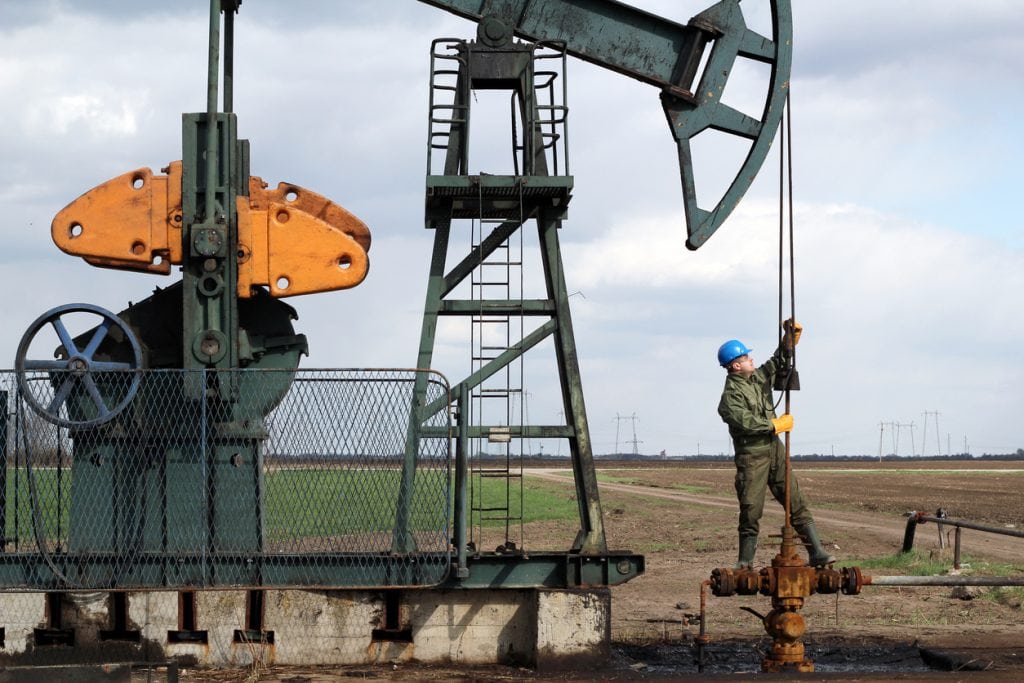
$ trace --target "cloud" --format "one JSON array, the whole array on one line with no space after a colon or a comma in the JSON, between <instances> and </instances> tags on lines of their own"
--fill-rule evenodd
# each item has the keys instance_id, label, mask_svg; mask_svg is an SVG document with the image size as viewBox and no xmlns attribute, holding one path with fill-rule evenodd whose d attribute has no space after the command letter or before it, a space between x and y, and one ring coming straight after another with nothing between
<instances>
[{"instance_id":1,"label":"cloud","mask_svg":"<svg viewBox=\"0 0 1024 683\"><path fill-rule=\"evenodd\" d=\"M695 287L701 289L735 286L738 270L757 274L752 284L767 285L770 281L770 274L766 266L775 259L770 210L765 207L746 204L732 216L728 230L724 230L698 252L690 253L684 248L685 234L678 212L656 215L639 215L619 218L609 231L576 246L577 253L572 256L569 274L575 285L586 289L598 286L645 287L660 289Z\"/></svg>"},{"instance_id":2,"label":"cloud","mask_svg":"<svg viewBox=\"0 0 1024 683\"><path fill-rule=\"evenodd\" d=\"M982 432L994 443L1013 444L1011 407L992 393L1010 389L1024 374L1000 361L1014 355L1016 340L1024 336L1024 321L1003 312L1014 309L1024 278L1024 251L1002 249L993 240L853 205L803 204L796 206L796 311L808 328L799 359L805 375L804 391L794 399L800 410L800 448L827 452L835 443L842 452L874 452L879 420L907 421L938 404L946 410L948 427L958 415L960 429ZM715 348L725 339L738 336L754 348L759 362L768 357L776 342L778 280L776 207L748 199L723 231L697 253L681 252L671 214L628 218L567 255L569 288L581 287L587 300L573 304L589 390L598 379L587 405L600 414L627 411L649 416L644 427L650 441L670 450L689 447L699 438L708 445L724 431L713 412L722 377L712 360ZM685 422L670 418L673 411L686 416Z\"/></svg>"},{"instance_id":3,"label":"cloud","mask_svg":"<svg viewBox=\"0 0 1024 683\"><path fill-rule=\"evenodd\" d=\"M1015 115L1023 100L1018 78L1024 17L1013 2L871 2L850 6L796 1L793 103L797 240L797 313L809 325L800 357L804 389L797 397L797 451L875 452L880 421L918 422L923 410L937 410L954 446L966 435L977 452L1023 447L1013 402L1024 377L1012 362L1019 337L1023 227L1016 203L1017 159L1024 155ZM560 232L573 313L591 427L599 452L614 448L615 414L638 414L637 433L648 452L729 452L728 435L714 411L723 376L712 357L721 340L739 335L762 360L775 344L777 319L777 148L733 217L699 252L686 252L676 152L654 88L571 59L569 64L570 162L576 185L569 217ZM410 0L402 3L245 2L238 17L235 104L241 136L251 140L253 171L269 181L294 181L339 201L370 225L374 237L369 278L357 289L293 299L312 350L309 366L410 366L416 359L432 234L422 228L429 46L435 35L474 36L474 25ZM86 190L135 167L159 168L180 155L181 114L205 108L206 18L202 7L112 2L3 3L0 52L0 206L4 211L0 276L33 294L7 297L0 349L10 363L22 329L45 309L71 301L90 301L116 310L173 280L97 269L58 253L49 241L49 221L60 208ZM546 342L525 365L531 415L554 422L561 407L552 346ZM470 367L466 328L443 328L434 361L454 381ZM698 188L709 192L736 173L735 151L699 148ZM681 23L710 3L661 0L635 4ZM538 266L527 262L527 289L536 288ZM485 138L500 126L475 121ZM738 79L736 99L750 98Z\"/></svg>"},{"instance_id":4,"label":"cloud","mask_svg":"<svg viewBox=\"0 0 1024 683\"><path fill-rule=\"evenodd\" d=\"M971 4L969 17L961 3L951 0L894 4L880 0L873 0L852 5L797 0L794 4L794 55L804 73L814 76L829 74L844 78L880 65L897 62L942 69L953 68L953 74L970 72L977 59L984 59L993 70L1015 72L1024 40L1019 29L1024 23L1018 5L1011 0L982 0Z\"/></svg>"},{"instance_id":5,"label":"cloud","mask_svg":"<svg viewBox=\"0 0 1024 683\"><path fill-rule=\"evenodd\" d=\"M41 102L34 112L31 112L32 126L37 131L46 130L61 135L76 132L114 138L130 137L137 132L137 117L136 103L121 99L120 101L94 94L60 95L49 101ZM76 131L80 124L84 131Z\"/></svg>"},{"instance_id":6,"label":"cloud","mask_svg":"<svg viewBox=\"0 0 1024 683\"><path fill-rule=\"evenodd\" d=\"M972 4L969 14L956 2L908 3L859 3L855 8L826 3L796 3L792 101L798 190L839 203L851 202L998 238L1007 244L1022 244L1019 218L1003 209L1009 179L1016 175L1017 160L1024 152L1024 136L1008 135L1008 112L1018 109L1024 97L1017 71L1024 51L1024 16L1015 3L993 0Z\"/></svg>"}]
</instances>

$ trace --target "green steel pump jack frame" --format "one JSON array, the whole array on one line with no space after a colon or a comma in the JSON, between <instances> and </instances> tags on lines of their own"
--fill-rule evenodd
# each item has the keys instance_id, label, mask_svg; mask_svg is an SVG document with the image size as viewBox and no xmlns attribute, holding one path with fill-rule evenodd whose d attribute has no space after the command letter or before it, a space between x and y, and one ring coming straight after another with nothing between
<instances>
[{"instance_id":1,"label":"green steel pump jack frame","mask_svg":"<svg viewBox=\"0 0 1024 683\"><path fill-rule=\"evenodd\" d=\"M770 9L772 36L763 36L747 26L740 0L720 0L683 25L613 0L589 0L585 3L563 0L419 0L479 23L482 40L515 36L531 42L564 44L567 54L659 88L664 112L677 147L687 233L686 247L692 250L699 248L725 221L749 188L765 159L781 120L789 84L792 55L792 13L790 0L758 0ZM698 205L691 140L709 129L750 142L747 154L725 193L706 209ZM736 61L748 60L769 66L770 74L761 110L753 114L739 111L721 100ZM757 3L745 0L742 4L749 7Z\"/></svg>"},{"instance_id":2,"label":"green steel pump jack frame","mask_svg":"<svg viewBox=\"0 0 1024 683\"><path fill-rule=\"evenodd\" d=\"M643 572L642 557L608 551L603 523L577 353L557 233L571 197L572 177L567 174L568 161L550 152L560 134L546 132L558 114L540 112L534 89L534 52L546 45L661 88L661 102L678 149L689 249L696 249L714 233L741 199L765 159L781 118L790 74L792 21L789 0L771 1L773 36L768 38L748 29L738 0L724 0L694 17L686 27L614 1L600 0L581 5L560 0L511 0L497 4L483 0L420 0L479 23L476 41L455 42L458 68L452 107L431 106L431 129L428 149L445 149L443 175L432 175L429 158L426 185L426 228L435 230L417 366L431 368L439 317L446 316L501 315L548 319L453 387L458 406L459 448L464 455L470 438L486 438L498 425L470 425L467 416L470 393L546 338L553 338L566 425L509 425L512 438L563 438L568 439L581 525L569 555L578 558L600 558L623 574ZM531 300L478 300L451 297L453 290L532 218L537 226L547 298ZM470 110L474 90L510 90L522 120L523 142L518 150L522 172L515 175L471 174L468 161ZM749 151L733 182L712 209L698 207L690 141L704 130L715 130L750 141ZM759 118L740 112L720 101L730 72L740 56L770 65L771 77ZM497 224L449 271L447 265L452 219L487 219ZM460 575L467 576L465 472L457 472L455 541ZM423 433L415 416L410 425L405 477L411 478L417 436ZM424 379L415 389L420 419L447 408L438 401L423 405ZM491 560L508 565L529 564L530 560L518 555L493 557L476 551L469 563ZM449 131L437 135L432 128L447 108ZM399 528L394 539L396 551L409 547ZM514 43L513 35L531 42Z\"/></svg>"},{"instance_id":3,"label":"green steel pump jack frame","mask_svg":"<svg viewBox=\"0 0 1024 683\"><path fill-rule=\"evenodd\" d=\"M232 96L233 18L240 0L211 0L207 112L182 115L181 211L172 218L180 228L182 280L113 316L102 309L73 305L57 308L36 322L59 324L63 312L87 310L110 318L72 343L81 349L97 351L137 370L185 370L180 374L147 374L145 391L136 392L141 377L136 373L128 397L115 412L125 409L117 421L98 427L99 418L66 423L80 453L73 460L67 549L79 557L74 561L44 552L38 566L14 556L4 556L3 585L97 586L226 585L262 585L260 564L251 560L263 552L262 442L267 438L262 417L287 392L307 340L292 329L293 308L266 295L238 300L239 224L235 199L249 192L249 141L238 139ZM125 390L97 369L95 403L100 406ZM175 554L193 553L198 546L224 550L222 558L184 564ZM224 112L218 112L221 12L224 18ZM72 394L67 400L69 414L94 412L95 405ZM141 558L127 574L113 571L117 556L137 555ZM141 517L136 507L139 500L161 501L162 512ZM15 361L23 377L26 366L27 333ZM124 444L131 438L145 440L150 451L135 452ZM121 337L104 336L111 323L125 331ZM230 372L241 368L280 371L263 374ZM57 424L59 399L49 408ZM162 452L156 475L149 467ZM205 491L217 492L212 502L203 497ZM201 424L203 437L196 439L195 424ZM26 580L22 571L35 572Z\"/></svg>"},{"instance_id":4,"label":"green steel pump jack frame","mask_svg":"<svg viewBox=\"0 0 1024 683\"><path fill-rule=\"evenodd\" d=\"M455 386L457 456L452 575L442 586L465 588L567 587L618 584L643 572L643 556L607 550L575 343L557 233L571 196L572 175L545 156L550 143L534 98L534 45L546 45L659 87L666 116L678 147L689 248L696 249L716 230L744 193L764 159L780 118L789 75L791 20L788 0L772 0L773 37L766 38L747 29L737 0L723 0L682 26L610 0L576 3L569 0L421 1L479 22L478 43L462 43L459 52L465 63L456 94L467 116L453 122L446 140L444 173L427 177L427 225L436 232L417 367L430 368L439 316L466 315L481 302L446 298L483 258L531 220L537 223L546 292L545 299L486 301L489 312L548 320ZM182 537L208 534L210 545L234 551L237 556L213 565L195 565L196 576L181 575L174 567L144 568L133 585L266 585L259 566L245 560L263 552L261 533L261 406L252 404L242 375L205 370L282 369L277 389L283 396L306 342L291 329L292 309L278 300L240 301L237 297L239 227L235 199L248 193L249 153L247 141L239 140L232 105L233 18L240 0L211 0L207 112L183 116L182 203L182 281L123 311L120 317L142 332L149 368L202 370L203 386L184 384L179 405L217 406L218 440L207 469L197 467L188 453L168 453L167 503L186 519L199 503L193 492L204 488L225 493L206 514L192 514L194 528L181 528ZM486 428L468 423L468 398L472 389L546 338L553 338L567 425L517 427L517 438L568 438L581 524L570 552L500 555L467 553L466 463L469 439L487 436ZM505 176L469 175L467 156L470 96L475 88L507 89L516 93L525 136L521 170ZM713 209L697 207L689 140L708 128L749 139L751 148L733 183ZM450 404L440 399L425 405L425 378L416 385L393 533L393 556L415 555L409 500L416 475L417 440L435 435L422 425ZM742 114L720 102L726 79L738 56L770 64L771 80L760 116ZM482 216L502 221L475 251L446 273L450 220ZM82 489L130 492L144 482L120 481L118 471L97 469L94 486L81 466L74 474ZM141 530L143 549L174 550L174 537L162 541L159 530ZM218 112L221 12L224 17L224 112ZM71 548L105 543L82 528L68 537ZM97 555L94 563L79 566L80 575L103 574L105 558ZM164 332L180 315L181 336L171 339ZM276 339L277 347L255 349L257 338ZM112 455L96 462L116 462L116 440L104 446ZM515 44L513 35L535 44Z\"/></svg>"}]
</instances>

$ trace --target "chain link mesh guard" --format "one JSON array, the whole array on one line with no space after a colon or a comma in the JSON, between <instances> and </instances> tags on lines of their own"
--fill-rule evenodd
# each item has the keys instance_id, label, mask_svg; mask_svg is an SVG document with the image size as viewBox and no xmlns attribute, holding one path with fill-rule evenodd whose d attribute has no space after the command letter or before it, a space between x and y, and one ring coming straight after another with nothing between
<instances>
[{"instance_id":1,"label":"chain link mesh guard","mask_svg":"<svg viewBox=\"0 0 1024 683\"><path fill-rule=\"evenodd\" d=\"M405 587L438 585L449 574L451 439L425 436L408 441L410 427L430 427L430 434L451 434L450 410L439 411L421 424L411 418L416 370L246 370L224 371L137 370L100 373L95 380L104 396L117 397L142 373L137 394L118 417L94 428L70 428L49 422L27 407L21 386L41 405L50 405L59 380L46 372L26 372L19 383L14 372L0 370L0 398L6 396L4 466L0 468L0 590L111 589L185 589L231 587ZM60 407L72 425L96 408L90 397L71 395ZM425 402L449 398L449 387L442 376L430 372ZM413 540L413 552L395 552ZM416 443L416 453L406 454L407 443ZM407 520L404 529L396 529L396 519Z\"/></svg>"}]
</instances>

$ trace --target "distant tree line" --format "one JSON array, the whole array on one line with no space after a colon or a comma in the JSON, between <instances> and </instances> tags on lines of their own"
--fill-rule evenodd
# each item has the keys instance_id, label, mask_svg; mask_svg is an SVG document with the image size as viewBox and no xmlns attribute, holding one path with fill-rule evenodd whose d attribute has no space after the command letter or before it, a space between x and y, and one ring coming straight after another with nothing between
<instances>
[{"instance_id":1,"label":"distant tree line","mask_svg":"<svg viewBox=\"0 0 1024 683\"><path fill-rule=\"evenodd\" d=\"M880 458L876 455L839 455L812 453L808 454L795 454L791 456L793 460L802 461L854 462L889 461L905 461L910 460L925 461L974 460L1010 461L1024 460L1024 448L1019 448L1015 452L1002 454L988 454L975 455L968 453L961 453L946 455L912 456L884 455ZM733 461L733 454L722 454L716 455L703 454L695 455L670 456L672 460L683 459L690 461L710 462ZM596 455L594 459L606 459L626 461L647 460L665 460L662 455L609 454L607 455Z\"/></svg>"}]
</instances>

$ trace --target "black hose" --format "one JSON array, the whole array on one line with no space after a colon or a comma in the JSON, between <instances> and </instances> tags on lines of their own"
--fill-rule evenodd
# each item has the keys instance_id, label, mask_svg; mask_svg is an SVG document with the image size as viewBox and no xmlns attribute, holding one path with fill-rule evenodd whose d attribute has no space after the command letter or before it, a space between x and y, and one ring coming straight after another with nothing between
<instances>
[{"instance_id":1,"label":"black hose","mask_svg":"<svg viewBox=\"0 0 1024 683\"><path fill-rule=\"evenodd\" d=\"M32 457L23 420L20 416L24 408L21 402L21 396L19 392L17 409L19 413L18 426L17 430L20 434L25 455L25 467L29 492L32 528L38 551L44 562L53 573L56 578L67 587L75 587L74 583L58 568L50 554L48 549L44 532L42 518L36 486L35 478L32 468Z\"/></svg>"}]
</instances>

